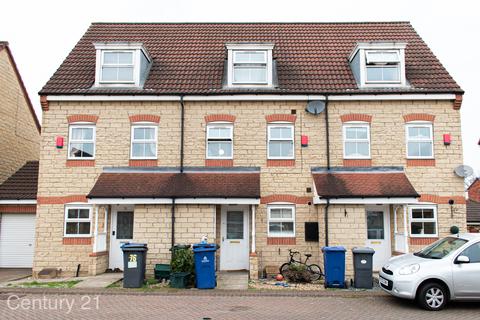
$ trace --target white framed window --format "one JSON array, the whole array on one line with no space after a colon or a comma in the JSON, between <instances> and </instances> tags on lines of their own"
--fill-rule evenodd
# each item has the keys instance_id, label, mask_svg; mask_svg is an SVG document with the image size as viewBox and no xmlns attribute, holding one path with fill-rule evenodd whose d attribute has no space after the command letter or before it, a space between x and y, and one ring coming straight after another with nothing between
<instances>
[{"instance_id":1,"label":"white framed window","mask_svg":"<svg viewBox=\"0 0 480 320\"><path fill-rule=\"evenodd\" d=\"M366 83L401 83L401 64L399 51L389 51L369 50L365 52L366 62Z\"/></svg>"},{"instance_id":2,"label":"white framed window","mask_svg":"<svg viewBox=\"0 0 480 320\"><path fill-rule=\"evenodd\" d=\"M410 233L411 237L438 237L437 212L437 206L409 206L410 224Z\"/></svg>"},{"instance_id":3,"label":"white framed window","mask_svg":"<svg viewBox=\"0 0 480 320\"><path fill-rule=\"evenodd\" d=\"M144 84L151 66L152 60L142 43L136 43L130 42L126 43L112 42L94 43L96 51L96 63L95 86L98 87L140 87Z\"/></svg>"},{"instance_id":4,"label":"white framed window","mask_svg":"<svg viewBox=\"0 0 480 320\"><path fill-rule=\"evenodd\" d=\"M100 83L135 83L134 73L135 63L135 50L129 50L127 51L123 50L102 50L101 55L101 68Z\"/></svg>"},{"instance_id":5,"label":"white framed window","mask_svg":"<svg viewBox=\"0 0 480 320\"><path fill-rule=\"evenodd\" d=\"M92 222L92 207L86 206L65 206L65 212L64 235L66 237L86 237L91 236Z\"/></svg>"},{"instance_id":6,"label":"white framed window","mask_svg":"<svg viewBox=\"0 0 480 320\"><path fill-rule=\"evenodd\" d=\"M406 140L407 158L412 159L434 159L433 144L433 127L432 123L416 122L412 122L407 124L406 125Z\"/></svg>"},{"instance_id":7,"label":"white framed window","mask_svg":"<svg viewBox=\"0 0 480 320\"><path fill-rule=\"evenodd\" d=\"M353 74L357 82L360 87L408 87L405 70L405 51L407 44L406 42L387 42L375 41L373 42L359 42L350 55L349 60Z\"/></svg>"},{"instance_id":8,"label":"white framed window","mask_svg":"<svg viewBox=\"0 0 480 320\"><path fill-rule=\"evenodd\" d=\"M207 132L206 159L233 159L233 125L228 123L211 123L207 125Z\"/></svg>"},{"instance_id":9,"label":"white framed window","mask_svg":"<svg viewBox=\"0 0 480 320\"><path fill-rule=\"evenodd\" d=\"M273 65L272 54L273 44L259 44L227 44L228 54L228 70L227 74L228 86L273 86Z\"/></svg>"},{"instance_id":10,"label":"white framed window","mask_svg":"<svg viewBox=\"0 0 480 320\"><path fill-rule=\"evenodd\" d=\"M268 159L294 159L294 125L290 124L275 123L268 125L268 144L267 149L268 155Z\"/></svg>"},{"instance_id":11,"label":"white framed window","mask_svg":"<svg viewBox=\"0 0 480 320\"><path fill-rule=\"evenodd\" d=\"M87 159L94 159L95 157L96 126L91 124L73 124L69 126L69 130L68 159L78 159L82 160Z\"/></svg>"},{"instance_id":12,"label":"white framed window","mask_svg":"<svg viewBox=\"0 0 480 320\"><path fill-rule=\"evenodd\" d=\"M131 159L157 159L157 144L158 126L151 124L133 124L131 128Z\"/></svg>"},{"instance_id":13,"label":"white framed window","mask_svg":"<svg viewBox=\"0 0 480 320\"><path fill-rule=\"evenodd\" d=\"M295 237L295 205L270 205L267 207L268 213L268 236L275 237Z\"/></svg>"},{"instance_id":14,"label":"white framed window","mask_svg":"<svg viewBox=\"0 0 480 320\"><path fill-rule=\"evenodd\" d=\"M370 159L370 125L366 123L348 123L343 125L344 156L345 159Z\"/></svg>"}]
</instances>

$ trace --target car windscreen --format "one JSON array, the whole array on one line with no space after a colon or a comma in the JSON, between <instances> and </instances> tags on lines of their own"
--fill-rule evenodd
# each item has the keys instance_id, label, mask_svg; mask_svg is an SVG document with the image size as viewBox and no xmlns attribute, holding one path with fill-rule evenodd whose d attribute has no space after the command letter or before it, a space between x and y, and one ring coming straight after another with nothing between
<instances>
[{"instance_id":1,"label":"car windscreen","mask_svg":"<svg viewBox=\"0 0 480 320\"><path fill-rule=\"evenodd\" d=\"M418 252L414 253L416 256L424 258L433 259L441 259L453 252L469 241L460 238L452 237L446 237L446 238L439 240L427 247Z\"/></svg>"}]
</instances>

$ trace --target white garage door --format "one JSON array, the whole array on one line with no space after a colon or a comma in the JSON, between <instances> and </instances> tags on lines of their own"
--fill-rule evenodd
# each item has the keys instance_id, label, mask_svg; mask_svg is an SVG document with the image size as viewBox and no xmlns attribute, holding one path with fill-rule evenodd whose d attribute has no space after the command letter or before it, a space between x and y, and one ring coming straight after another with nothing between
<instances>
[{"instance_id":1,"label":"white garage door","mask_svg":"<svg viewBox=\"0 0 480 320\"><path fill-rule=\"evenodd\" d=\"M35 218L35 214L17 214L2 214L0 219L0 267L32 267L34 250Z\"/></svg>"}]
</instances>

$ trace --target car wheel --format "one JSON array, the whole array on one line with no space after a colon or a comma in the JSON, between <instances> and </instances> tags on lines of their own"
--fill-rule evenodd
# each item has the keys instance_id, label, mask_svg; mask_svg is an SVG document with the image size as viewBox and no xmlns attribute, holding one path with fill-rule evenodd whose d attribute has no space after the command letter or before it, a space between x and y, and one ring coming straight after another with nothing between
<instances>
[{"instance_id":1,"label":"car wheel","mask_svg":"<svg viewBox=\"0 0 480 320\"><path fill-rule=\"evenodd\" d=\"M448 298L447 290L443 285L436 283L427 283L420 289L418 297L418 301L421 307L427 310L433 311L437 311L441 310L446 306Z\"/></svg>"}]
</instances>

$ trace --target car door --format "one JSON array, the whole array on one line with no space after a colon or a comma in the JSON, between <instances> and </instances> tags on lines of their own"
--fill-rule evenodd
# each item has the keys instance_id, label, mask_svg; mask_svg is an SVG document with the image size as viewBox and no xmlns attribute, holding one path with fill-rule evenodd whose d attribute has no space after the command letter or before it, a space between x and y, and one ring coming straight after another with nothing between
<instances>
[{"instance_id":1,"label":"car door","mask_svg":"<svg viewBox=\"0 0 480 320\"><path fill-rule=\"evenodd\" d=\"M465 298L480 298L480 241L467 248L457 256L467 256L471 262L467 263L461 263L461 264L454 262L453 269L453 277L455 296L460 299Z\"/></svg>"}]
</instances>

